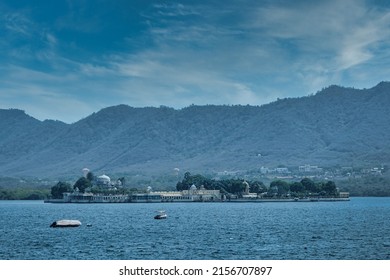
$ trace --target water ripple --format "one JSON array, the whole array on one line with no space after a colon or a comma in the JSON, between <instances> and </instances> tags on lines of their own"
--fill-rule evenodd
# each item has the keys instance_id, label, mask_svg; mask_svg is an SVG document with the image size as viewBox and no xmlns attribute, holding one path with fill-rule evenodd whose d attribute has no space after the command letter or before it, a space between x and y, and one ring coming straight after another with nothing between
<instances>
[{"instance_id":1,"label":"water ripple","mask_svg":"<svg viewBox=\"0 0 390 280\"><path fill-rule=\"evenodd\" d=\"M19 202L0 201L1 230L0 241L0 259L166 259L390 259L390 238L388 234L390 230L390 198L353 198L350 202L334 203L192 203L152 204L45 204L41 202ZM84 224L78 228L48 228L52 221L65 218L78 219ZM169 215L168 219L157 221L153 219L156 210L164 208Z\"/></svg>"}]
</instances>

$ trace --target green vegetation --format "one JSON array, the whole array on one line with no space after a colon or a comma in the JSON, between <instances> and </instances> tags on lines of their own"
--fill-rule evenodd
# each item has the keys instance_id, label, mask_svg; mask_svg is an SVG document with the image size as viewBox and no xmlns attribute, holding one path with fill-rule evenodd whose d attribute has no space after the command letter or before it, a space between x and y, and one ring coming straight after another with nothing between
<instances>
[{"instance_id":1,"label":"green vegetation","mask_svg":"<svg viewBox=\"0 0 390 280\"><path fill-rule=\"evenodd\" d=\"M385 171L384 175L377 176L371 175L362 177L342 179L338 178L335 182L331 181L321 181L305 178L299 181L287 182L282 180L254 177L247 179L250 193L266 194L263 196L304 196L309 194L314 195L330 195L337 190L350 192L350 196L390 196L390 173ZM176 186L176 190L187 190L193 183L198 187L204 186L207 189L220 189L223 193L240 194L246 189L242 179L226 177L220 180L210 179L214 174L210 174L205 176L199 175L192 175L188 172L182 177L177 175L169 174L162 176L141 176L122 174L118 176L123 186L127 185L126 187L115 189L110 189L93 185L90 189L91 193L114 194L126 194L143 190L148 186L152 186L154 190L168 190L166 186ZM62 198L62 192L73 191L76 184L69 184L68 182L75 182L75 178L63 178L58 182L46 179L0 177L0 200L22 200L31 199L42 200L49 197L54 198ZM89 186L88 182L83 179L79 180L79 190L85 190ZM93 173L87 175L87 179L94 180Z\"/></svg>"},{"instance_id":2,"label":"green vegetation","mask_svg":"<svg viewBox=\"0 0 390 280\"><path fill-rule=\"evenodd\" d=\"M50 192L47 188L11 188L13 189L7 188L1 188L0 186L0 200L42 200L48 197Z\"/></svg>"},{"instance_id":3,"label":"green vegetation","mask_svg":"<svg viewBox=\"0 0 390 280\"><path fill-rule=\"evenodd\" d=\"M73 187L74 190L78 190L82 193L84 193L86 189L91 188L92 186L92 184L90 180L84 177L80 177L76 182Z\"/></svg>"},{"instance_id":4,"label":"green vegetation","mask_svg":"<svg viewBox=\"0 0 390 280\"><path fill-rule=\"evenodd\" d=\"M386 176L370 176L359 178L355 178L346 180L342 180L338 181L338 185L339 185L341 189L350 192L350 196L377 196L381 197L390 196L390 181L389 174Z\"/></svg>"},{"instance_id":5,"label":"green vegetation","mask_svg":"<svg viewBox=\"0 0 390 280\"><path fill-rule=\"evenodd\" d=\"M196 175L192 175L188 172L186 172L182 181L177 183L176 188L178 190L187 190L194 184L198 187L202 186L206 189L216 189L221 191L226 194L232 194L242 196L246 187L246 182L249 186L249 192L254 193L261 194L265 197L295 197L318 196L328 197L338 195L338 190L334 181L320 182L315 182L308 178L304 178L299 182L288 182L280 180L276 180L271 182L268 189L262 182L256 181L245 181L241 179L230 179L218 180L210 179L198 174Z\"/></svg>"},{"instance_id":6,"label":"green vegetation","mask_svg":"<svg viewBox=\"0 0 390 280\"><path fill-rule=\"evenodd\" d=\"M78 191L82 193L84 193L87 191L91 191L94 193L103 193L102 191L105 189L94 186L94 182L96 181L96 178L92 172L88 172L85 178L84 176L83 176L78 179L73 186L73 188L69 191L74 191L72 190ZM120 178L123 180L124 180L124 178ZM62 198L62 193L61 196Z\"/></svg>"},{"instance_id":7,"label":"green vegetation","mask_svg":"<svg viewBox=\"0 0 390 280\"><path fill-rule=\"evenodd\" d=\"M70 192L74 189L72 187L69 183L61 182L61 181L56 184L56 185L51 188L51 194L52 198L56 199L60 199L63 197L63 193L66 192Z\"/></svg>"}]
</instances>

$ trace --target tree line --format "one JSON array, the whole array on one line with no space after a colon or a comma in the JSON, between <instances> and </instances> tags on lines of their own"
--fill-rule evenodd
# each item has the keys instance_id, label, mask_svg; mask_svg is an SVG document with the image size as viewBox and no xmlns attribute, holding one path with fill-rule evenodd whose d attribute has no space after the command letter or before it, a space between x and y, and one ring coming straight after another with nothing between
<instances>
[{"instance_id":1,"label":"tree line","mask_svg":"<svg viewBox=\"0 0 390 280\"><path fill-rule=\"evenodd\" d=\"M259 181L245 181L241 179L229 179L217 180L208 178L199 174L193 175L189 172L185 172L183 180L177 183L176 188L178 191L187 190L193 185L197 186L198 188L202 186L206 189L220 190L223 194L230 194L241 195L245 192L246 186L246 182L249 186L249 192L254 193L261 194L266 197L279 197L290 196L294 197L315 196L335 196L339 193L336 185L333 181L321 182L315 182L309 178L305 178L297 182L288 182L281 180L272 181L268 187Z\"/></svg>"},{"instance_id":2,"label":"tree line","mask_svg":"<svg viewBox=\"0 0 390 280\"><path fill-rule=\"evenodd\" d=\"M42 200L48 197L49 193L50 192L46 189L42 188L20 188L22 187L14 188L4 188L0 187L0 200Z\"/></svg>"}]
</instances>

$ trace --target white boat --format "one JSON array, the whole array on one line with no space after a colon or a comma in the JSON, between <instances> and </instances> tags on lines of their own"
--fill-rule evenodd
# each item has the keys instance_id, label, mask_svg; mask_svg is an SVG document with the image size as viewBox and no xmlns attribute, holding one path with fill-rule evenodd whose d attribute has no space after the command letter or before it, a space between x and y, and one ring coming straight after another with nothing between
<instances>
[{"instance_id":1,"label":"white boat","mask_svg":"<svg viewBox=\"0 0 390 280\"><path fill-rule=\"evenodd\" d=\"M54 222L49 226L52 227L77 227L81 225L81 222L78 220L59 220Z\"/></svg>"},{"instance_id":2,"label":"white boat","mask_svg":"<svg viewBox=\"0 0 390 280\"><path fill-rule=\"evenodd\" d=\"M165 211L162 210L158 211L160 213L155 216L154 215L154 219L166 219L167 217L167 213L166 215Z\"/></svg>"}]
</instances>

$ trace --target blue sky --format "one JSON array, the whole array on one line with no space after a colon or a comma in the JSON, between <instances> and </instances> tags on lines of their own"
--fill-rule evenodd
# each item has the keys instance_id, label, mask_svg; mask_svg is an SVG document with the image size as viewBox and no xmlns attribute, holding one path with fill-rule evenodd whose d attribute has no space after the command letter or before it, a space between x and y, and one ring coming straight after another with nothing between
<instances>
[{"instance_id":1,"label":"blue sky","mask_svg":"<svg viewBox=\"0 0 390 280\"><path fill-rule=\"evenodd\" d=\"M279 98L305 96L333 84L350 87L369 88L384 80L389 80L390 66L390 5L383 1L337 0L321 1L245 0L205 1L112 1L96 0L18 1L0 0L0 108L18 108L38 119L55 119L70 123L74 122L107 106L122 104L138 107L163 105L180 109L191 104L248 104L255 105L266 104Z\"/></svg>"}]
</instances>

